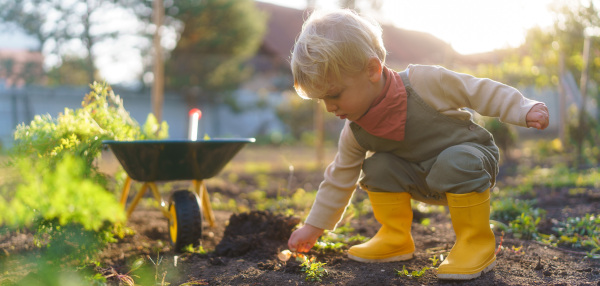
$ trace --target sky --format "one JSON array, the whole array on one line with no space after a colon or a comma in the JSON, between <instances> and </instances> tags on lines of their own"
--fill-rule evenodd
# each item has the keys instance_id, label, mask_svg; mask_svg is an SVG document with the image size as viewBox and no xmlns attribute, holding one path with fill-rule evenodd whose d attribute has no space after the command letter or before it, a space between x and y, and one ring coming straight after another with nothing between
<instances>
[{"instance_id":1,"label":"sky","mask_svg":"<svg viewBox=\"0 0 600 286\"><path fill-rule=\"evenodd\" d=\"M448 43L458 52L464 54L480 53L508 47L516 47L524 42L526 31L534 26L547 27L553 24L553 17L548 8L554 0L383 0L383 5L381 15L372 15L379 21L383 23L391 23L400 28L426 32ZM142 68L141 58L134 49L127 49L127 45L111 44L98 48L100 52L115 46L120 46L117 54L108 52L104 55L98 55L97 63L104 78L111 84L132 81L138 78ZM35 40L17 33L11 33L0 27L0 48L34 48L36 44ZM306 6L306 0L259 0L285 6L302 9ZM339 0L316 0L317 8L331 8L336 6ZM357 0L358 5L364 5L371 1L365 0ZM51 65L53 60L52 56L48 56L46 65ZM369 11L364 7L362 11Z\"/></svg>"}]
</instances>

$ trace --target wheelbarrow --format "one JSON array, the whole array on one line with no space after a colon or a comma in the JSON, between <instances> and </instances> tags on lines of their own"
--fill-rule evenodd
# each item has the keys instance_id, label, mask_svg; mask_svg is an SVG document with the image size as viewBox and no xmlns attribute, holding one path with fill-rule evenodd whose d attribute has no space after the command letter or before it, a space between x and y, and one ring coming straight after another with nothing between
<instances>
[{"instance_id":1,"label":"wheelbarrow","mask_svg":"<svg viewBox=\"0 0 600 286\"><path fill-rule=\"evenodd\" d=\"M203 215L211 227L215 226L215 221L209 197L204 181L218 174L233 157L248 143L255 142L254 138L237 139L183 140L152 140L122 141L104 140L103 144L108 145L128 175L121 194L120 203L126 212L128 218L149 188L155 199L159 202L161 211L168 220L170 242L176 251L180 251L188 245L198 246L202 233L202 219ZM177 190L171 194L167 203L163 200L155 181L172 181L174 180L193 180L193 191L185 190ZM132 180L144 182L127 209L126 206Z\"/></svg>"}]
</instances>

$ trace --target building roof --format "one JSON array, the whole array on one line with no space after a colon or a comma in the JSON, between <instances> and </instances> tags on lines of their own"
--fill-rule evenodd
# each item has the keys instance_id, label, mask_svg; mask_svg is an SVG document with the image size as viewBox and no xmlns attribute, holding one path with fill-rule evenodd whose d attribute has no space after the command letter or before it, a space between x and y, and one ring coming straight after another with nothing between
<instances>
[{"instance_id":1,"label":"building roof","mask_svg":"<svg viewBox=\"0 0 600 286\"><path fill-rule=\"evenodd\" d=\"M26 77L35 76L41 77L43 73L43 64L44 58L41 52L37 51L31 51L19 49L0 49L0 80L5 87L22 87L26 82Z\"/></svg>"},{"instance_id":2,"label":"building roof","mask_svg":"<svg viewBox=\"0 0 600 286\"><path fill-rule=\"evenodd\" d=\"M389 66L396 69L403 69L409 64L446 64L448 60L458 55L449 44L427 33L403 29L390 25L382 25L384 44L388 52L386 63ZM267 13L269 18L265 37L261 48L261 52L270 54L283 60L288 61L296 39L300 32L304 21L309 15L309 11L286 7L268 3L256 1L256 7Z\"/></svg>"}]
</instances>

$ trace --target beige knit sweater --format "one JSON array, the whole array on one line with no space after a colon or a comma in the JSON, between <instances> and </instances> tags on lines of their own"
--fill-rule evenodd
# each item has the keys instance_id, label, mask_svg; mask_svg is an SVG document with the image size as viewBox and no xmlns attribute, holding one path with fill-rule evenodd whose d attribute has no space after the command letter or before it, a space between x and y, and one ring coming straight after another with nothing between
<instances>
[{"instance_id":1,"label":"beige knit sweater","mask_svg":"<svg viewBox=\"0 0 600 286\"><path fill-rule=\"evenodd\" d=\"M410 84L423 100L436 110L444 115L468 121L473 115L462 108L469 108L484 116L497 117L504 122L519 126L526 127L526 115L533 106L539 102L525 98L519 91L514 88L489 79L476 78L470 75L457 73L438 66L411 65L408 67ZM315 201L305 223L324 229L334 229L341 218L354 192L361 171L361 167L367 151L358 144L349 126L350 121L346 121L340 136L338 144L338 151L332 163L327 167Z\"/></svg>"}]
</instances>

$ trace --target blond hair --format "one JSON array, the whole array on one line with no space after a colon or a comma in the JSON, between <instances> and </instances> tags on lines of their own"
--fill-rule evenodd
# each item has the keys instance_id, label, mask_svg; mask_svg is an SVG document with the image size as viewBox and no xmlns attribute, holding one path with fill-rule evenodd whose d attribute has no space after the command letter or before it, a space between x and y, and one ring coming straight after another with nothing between
<instances>
[{"instance_id":1,"label":"blond hair","mask_svg":"<svg viewBox=\"0 0 600 286\"><path fill-rule=\"evenodd\" d=\"M304 24L294 47L291 58L291 65L294 81L294 87L299 95L304 98L321 98L331 87L331 83L338 81L345 75L352 75L363 70L366 66L370 58L375 57L379 59L383 66L385 62L386 52L382 39L382 29L377 22L368 20L352 11L347 9L329 11L314 11Z\"/></svg>"}]
</instances>

